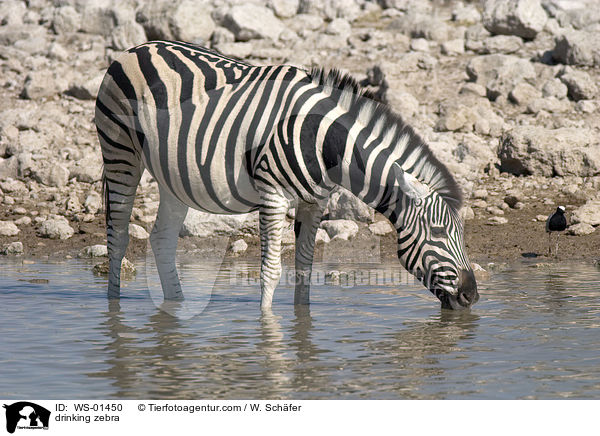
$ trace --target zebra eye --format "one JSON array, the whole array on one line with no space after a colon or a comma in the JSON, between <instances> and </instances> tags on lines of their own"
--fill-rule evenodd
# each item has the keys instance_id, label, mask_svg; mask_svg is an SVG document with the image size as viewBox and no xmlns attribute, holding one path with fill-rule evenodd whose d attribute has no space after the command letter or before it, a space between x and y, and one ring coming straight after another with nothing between
<instances>
[{"instance_id":1,"label":"zebra eye","mask_svg":"<svg viewBox=\"0 0 600 436\"><path fill-rule=\"evenodd\" d=\"M434 237L445 237L446 235L446 230L444 227L440 226L434 226L432 227L431 228L431 235Z\"/></svg>"}]
</instances>

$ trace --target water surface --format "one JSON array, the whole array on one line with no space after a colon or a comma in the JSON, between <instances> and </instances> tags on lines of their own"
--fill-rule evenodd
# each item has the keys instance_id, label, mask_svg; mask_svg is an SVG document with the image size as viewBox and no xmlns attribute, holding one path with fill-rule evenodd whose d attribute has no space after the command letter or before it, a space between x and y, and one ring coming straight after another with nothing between
<instances>
[{"instance_id":1,"label":"water surface","mask_svg":"<svg viewBox=\"0 0 600 436\"><path fill-rule=\"evenodd\" d=\"M106 279L92 275L89 263L73 259L58 263L23 264L21 260L4 258L0 270L0 299L3 308L0 320L0 397L11 399L23 398L224 399L507 399L600 398L600 271L589 264L568 264L537 268L523 263L494 274L489 281L480 283L481 301L469 312L441 311L438 301L419 285L405 279L398 265L316 265L321 274L335 267L343 272L384 271L384 278L373 283L324 281L313 288L310 309L293 307L293 285L284 283L276 291L272 314L260 315L256 263L238 263L221 267L214 290L207 278L216 268L191 262L181 265L182 278L197 288L185 306L174 304L161 307L154 276L147 280L142 263L137 278L125 284L121 301L108 301L105 295Z\"/></svg>"}]
</instances>

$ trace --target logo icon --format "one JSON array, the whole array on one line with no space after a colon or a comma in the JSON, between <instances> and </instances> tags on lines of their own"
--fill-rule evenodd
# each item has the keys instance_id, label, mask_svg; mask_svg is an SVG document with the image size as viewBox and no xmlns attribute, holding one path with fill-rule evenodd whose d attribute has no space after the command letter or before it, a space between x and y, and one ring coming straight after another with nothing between
<instances>
[{"instance_id":1,"label":"logo icon","mask_svg":"<svg viewBox=\"0 0 600 436\"><path fill-rule=\"evenodd\" d=\"M14 433L17 428L22 429L48 429L51 412L45 408L34 403L22 401L3 406L6 410L6 426L8 433Z\"/></svg>"}]
</instances>

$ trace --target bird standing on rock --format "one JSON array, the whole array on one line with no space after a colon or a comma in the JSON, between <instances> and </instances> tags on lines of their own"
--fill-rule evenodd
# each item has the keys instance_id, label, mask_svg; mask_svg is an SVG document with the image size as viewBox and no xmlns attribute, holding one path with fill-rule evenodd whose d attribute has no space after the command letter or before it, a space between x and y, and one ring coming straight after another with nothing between
<instances>
[{"instance_id":1,"label":"bird standing on rock","mask_svg":"<svg viewBox=\"0 0 600 436\"><path fill-rule=\"evenodd\" d=\"M552 232L560 232L564 231L567 227L567 223L565 215L565 206L559 206L554 213L550 214L546 222L546 231L549 236L549 257L551 254L551 236ZM560 233L558 233L556 241L555 257L558 253L558 240Z\"/></svg>"}]
</instances>

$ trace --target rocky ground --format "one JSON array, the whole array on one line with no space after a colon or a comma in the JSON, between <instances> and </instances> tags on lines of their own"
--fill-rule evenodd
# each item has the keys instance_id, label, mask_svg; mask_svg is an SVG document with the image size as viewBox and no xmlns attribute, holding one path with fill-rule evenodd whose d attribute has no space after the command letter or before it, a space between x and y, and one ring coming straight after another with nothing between
<instances>
[{"instance_id":1,"label":"rocky ground","mask_svg":"<svg viewBox=\"0 0 600 436\"><path fill-rule=\"evenodd\" d=\"M559 259L593 260L600 257L600 122L600 13L593 0L489 0L482 2L407 0L272 0L260 1L126 0L4 0L0 14L0 252L25 258L61 256L102 256L103 248L83 248L105 243L101 198L101 157L93 123L94 99L104 71L120 51L150 39L179 39L201 44L257 64L287 63L309 68L313 66L337 67L349 72L379 93L423 137L457 177L465 194L466 243L471 260L482 263L537 257L547 262L548 239L544 229L546 216L560 205L566 206L570 227L560 241ZM386 260L394 257L394 234L381 218L345 192L335 192L318 236L318 256L356 257L372 256ZM190 212L182 231L181 248L205 256L220 248L232 256L257 257L258 247L256 217L219 217ZM146 174L139 189L132 220L130 258L146 254L148 234L159 202L155 183ZM285 239L287 259L291 259L293 235L290 227Z\"/></svg>"}]
</instances>

